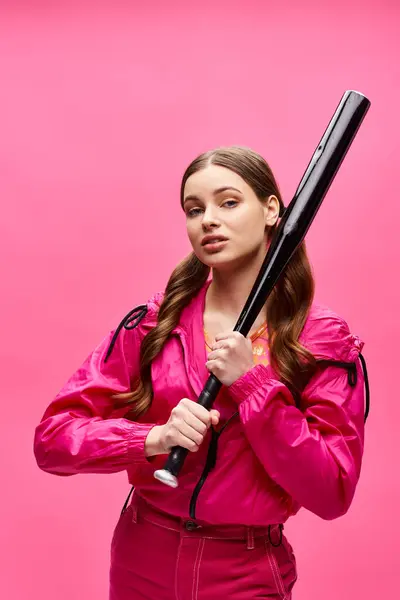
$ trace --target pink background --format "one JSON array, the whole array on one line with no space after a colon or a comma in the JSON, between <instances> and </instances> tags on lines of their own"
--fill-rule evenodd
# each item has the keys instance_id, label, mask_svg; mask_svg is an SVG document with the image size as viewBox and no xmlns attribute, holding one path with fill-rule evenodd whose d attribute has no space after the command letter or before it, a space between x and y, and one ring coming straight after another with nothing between
<instances>
[{"instance_id":1,"label":"pink background","mask_svg":"<svg viewBox=\"0 0 400 600\"><path fill-rule=\"evenodd\" d=\"M268 158L288 203L330 118L346 88L360 90L372 100L372 107L308 235L308 248L314 266L320 300L342 315L365 341L372 391L372 414L368 422L364 466L356 497L347 516L328 523L303 510L285 529L298 557L299 579L294 596L297 600L375 599L395 596L399 585L399 469L398 438L400 410L398 375L399 305L399 122L400 82L399 3L395 0L285 1L120 2L2 1L0 11L0 91L1 280L2 458L1 591L6 600L107 599L109 546L113 528L128 490L126 475L56 478L38 470L32 452L33 431L49 401L98 341L134 306L165 285L167 277L181 257L189 251L178 195L181 174L189 161L201 151L219 145L237 143L251 146Z\"/></svg>"}]
</instances>

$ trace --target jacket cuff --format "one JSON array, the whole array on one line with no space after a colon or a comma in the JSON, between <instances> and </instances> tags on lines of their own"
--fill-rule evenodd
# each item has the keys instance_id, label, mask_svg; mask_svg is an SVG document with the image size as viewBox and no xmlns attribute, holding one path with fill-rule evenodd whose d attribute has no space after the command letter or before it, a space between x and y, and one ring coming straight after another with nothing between
<instances>
[{"instance_id":1,"label":"jacket cuff","mask_svg":"<svg viewBox=\"0 0 400 600\"><path fill-rule=\"evenodd\" d=\"M145 454L145 442L150 430L157 424L153 423L151 424L131 423L129 425L133 425L128 432L127 441L127 452L129 461L136 464L149 462Z\"/></svg>"},{"instance_id":2,"label":"jacket cuff","mask_svg":"<svg viewBox=\"0 0 400 600\"><path fill-rule=\"evenodd\" d=\"M238 404L260 389L260 387L269 382L273 383L274 381L269 375L265 366L260 364L255 366L238 379L227 388L232 399Z\"/></svg>"}]
</instances>

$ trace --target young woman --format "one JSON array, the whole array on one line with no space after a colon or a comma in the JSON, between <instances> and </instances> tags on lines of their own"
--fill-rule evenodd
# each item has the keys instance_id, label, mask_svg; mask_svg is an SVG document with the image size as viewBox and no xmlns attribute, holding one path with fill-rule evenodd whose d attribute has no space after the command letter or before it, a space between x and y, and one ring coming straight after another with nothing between
<instances>
[{"instance_id":1,"label":"young woman","mask_svg":"<svg viewBox=\"0 0 400 600\"><path fill-rule=\"evenodd\" d=\"M231 147L213 150L195 159L185 172L181 188L181 202L193 251L173 272L165 290L132 311L93 352L49 406L36 430L34 448L39 468L54 474L111 473L127 470L134 495L128 497L114 533L111 550L110 600L215 600L221 598L248 600L255 598L290 599L297 574L293 551L283 532L283 523L303 507L325 519L339 518L349 509L360 474L364 431L364 362L360 354L363 344L337 314L313 303L314 283L304 245L294 255L247 338L232 331L264 259L268 245L284 209L276 181L264 158L247 148ZM154 478L154 471L162 467L171 448L177 444L190 450L176 489L168 488ZM211 412L195 403L211 371L224 384Z\"/></svg>"}]
</instances>

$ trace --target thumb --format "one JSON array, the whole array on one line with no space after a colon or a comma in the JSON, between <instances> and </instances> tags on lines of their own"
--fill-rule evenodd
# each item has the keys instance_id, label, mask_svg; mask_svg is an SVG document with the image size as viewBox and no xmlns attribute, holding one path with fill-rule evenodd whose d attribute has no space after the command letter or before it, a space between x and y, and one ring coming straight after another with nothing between
<instances>
[{"instance_id":1,"label":"thumb","mask_svg":"<svg viewBox=\"0 0 400 600\"><path fill-rule=\"evenodd\" d=\"M213 409L210 412L211 416L211 420L213 425L217 425L219 421L220 417L220 413L217 410Z\"/></svg>"}]
</instances>

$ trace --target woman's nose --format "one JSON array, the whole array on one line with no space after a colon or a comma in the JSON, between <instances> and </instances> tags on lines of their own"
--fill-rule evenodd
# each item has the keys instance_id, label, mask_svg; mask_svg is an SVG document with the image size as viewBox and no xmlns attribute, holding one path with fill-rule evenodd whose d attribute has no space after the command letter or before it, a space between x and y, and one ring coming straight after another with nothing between
<instances>
[{"instance_id":1,"label":"woman's nose","mask_svg":"<svg viewBox=\"0 0 400 600\"><path fill-rule=\"evenodd\" d=\"M204 212L203 216L202 223L203 228L207 229L219 226L221 224L220 223L214 211L208 209Z\"/></svg>"}]
</instances>

